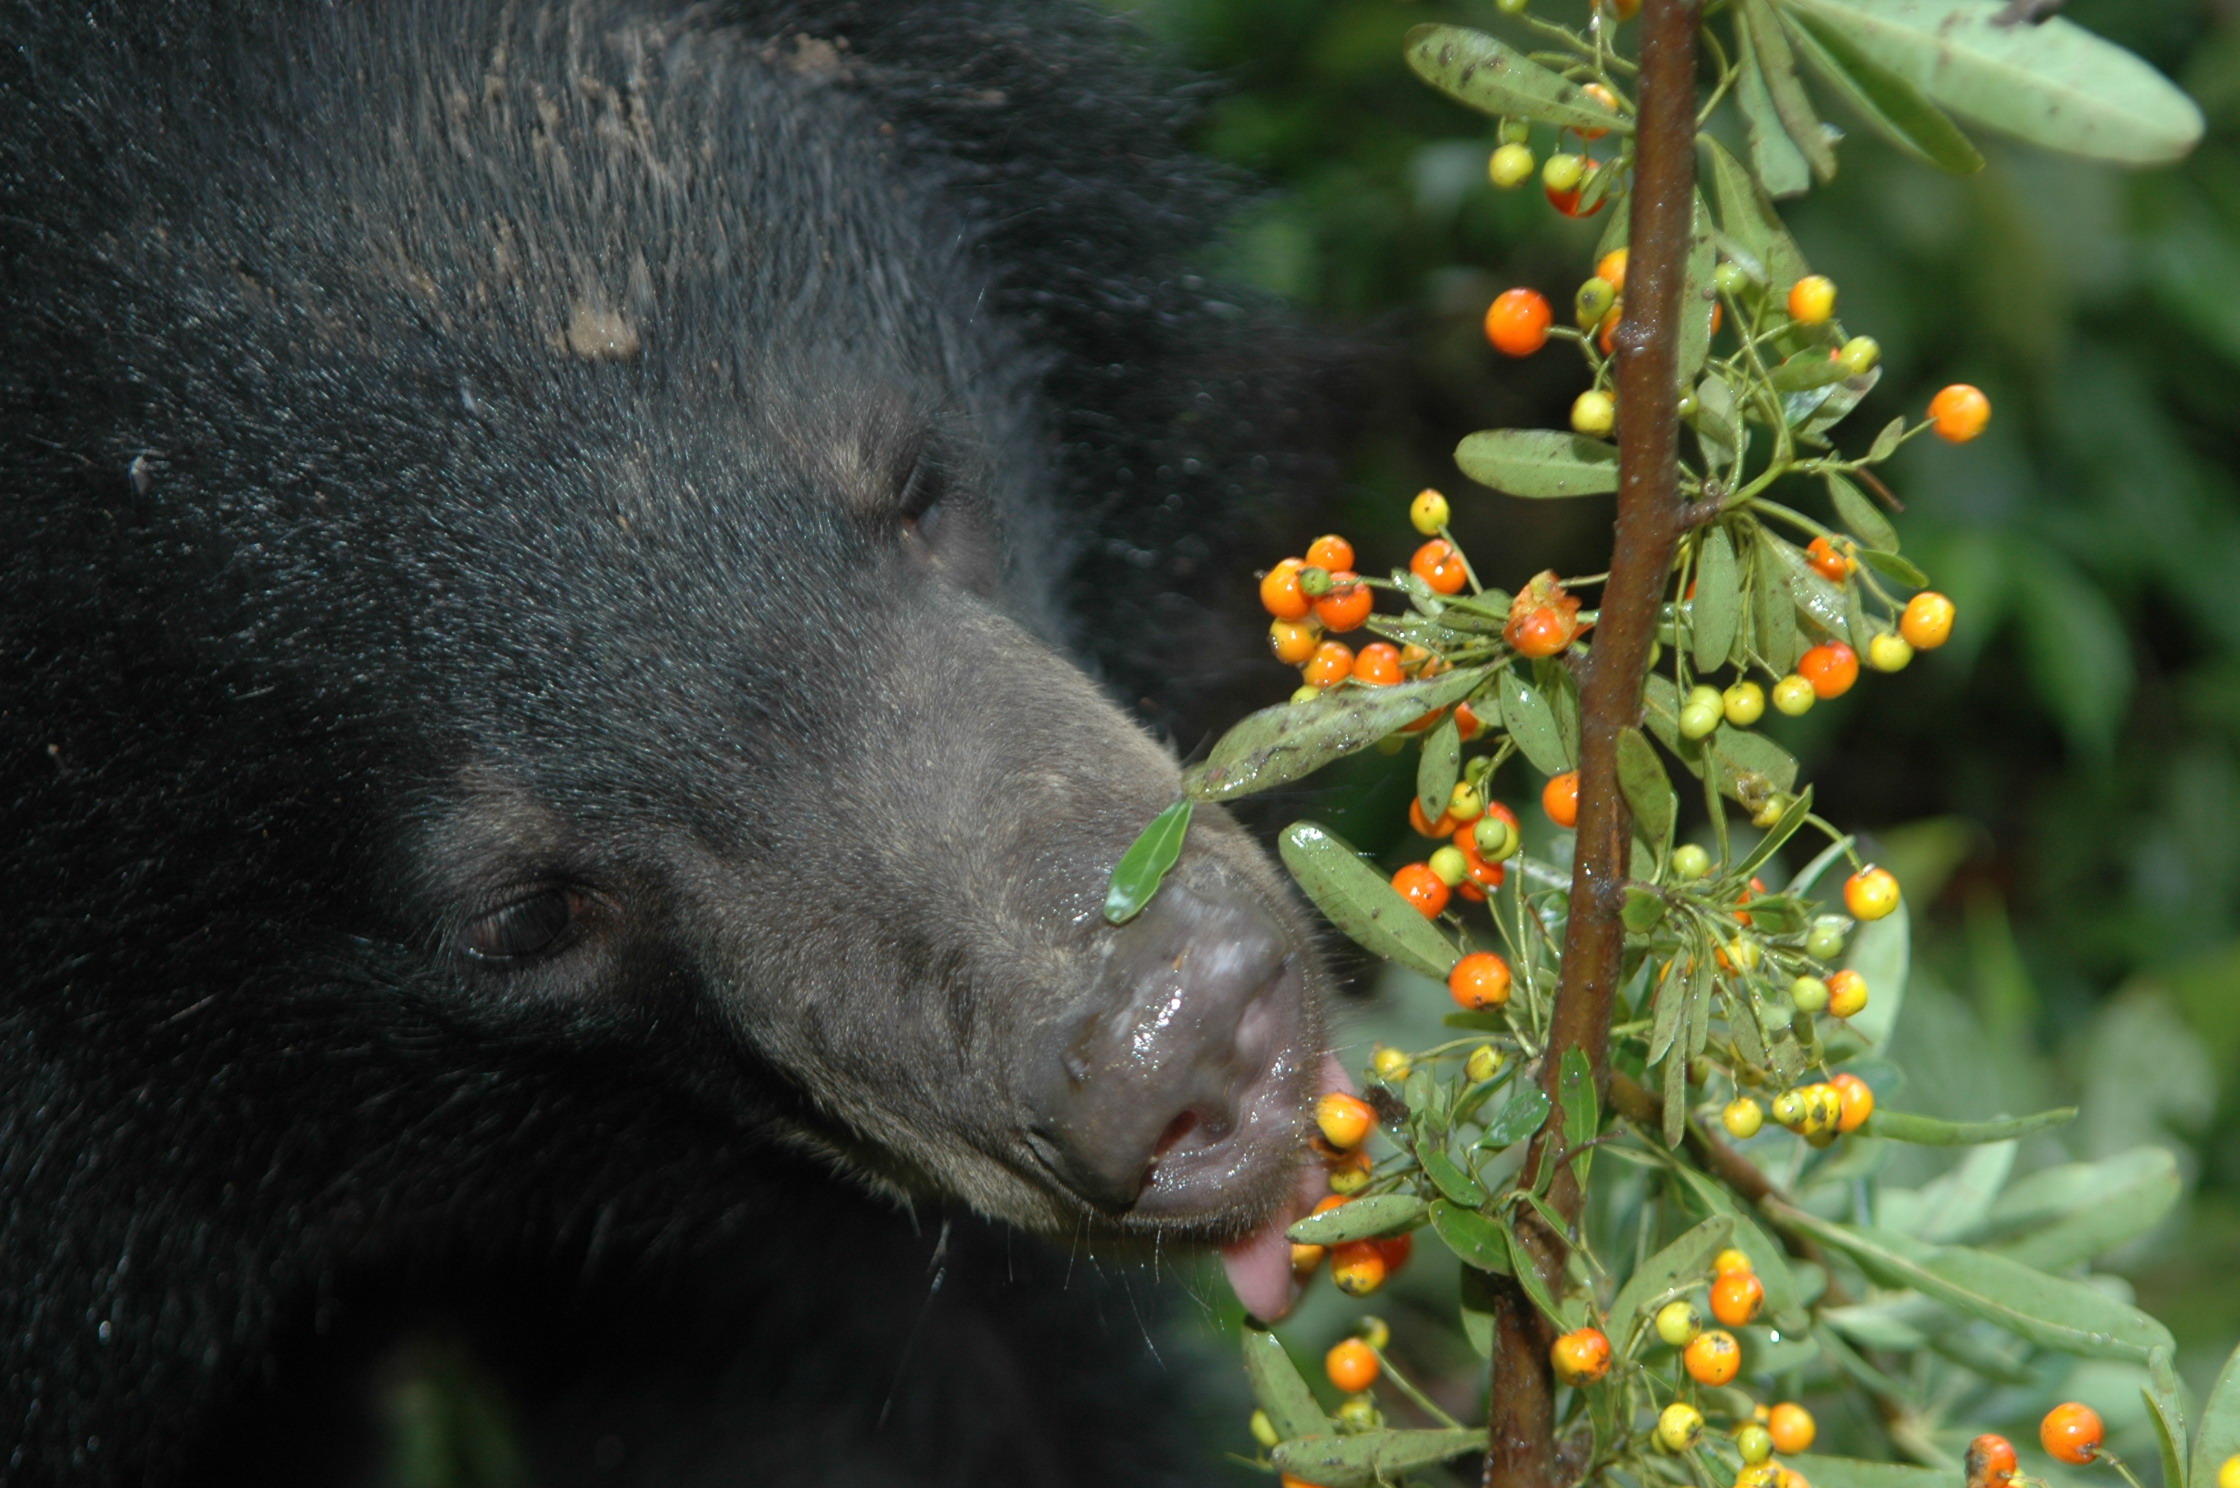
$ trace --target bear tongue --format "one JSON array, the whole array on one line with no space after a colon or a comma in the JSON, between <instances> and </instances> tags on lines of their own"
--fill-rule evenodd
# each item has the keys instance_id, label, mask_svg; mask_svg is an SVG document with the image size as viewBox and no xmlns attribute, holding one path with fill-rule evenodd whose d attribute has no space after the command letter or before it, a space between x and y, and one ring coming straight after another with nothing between
<instances>
[{"instance_id":1,"label":"bear tongue","mask_svg":"<svg viewBox=\"0 0 2240 1488\"><path fill-rule=\"evenodd\" d=\"M1290 1243L1284 1231L1307 1214L1328 1191L1326 1175L1318 1163L1304 1166L1293 1194L1264 1225L1222 1249L1223 1266L1234 1293L1247 1312L1261 1321L1272 1322L1284 1316L1294 1303L1298 1289L1291 1266ZM1325 1091L1353 1092L1355 1087L1335 1057L1325 1055L1322 1085Z\"/></svg>"}]
</instances>

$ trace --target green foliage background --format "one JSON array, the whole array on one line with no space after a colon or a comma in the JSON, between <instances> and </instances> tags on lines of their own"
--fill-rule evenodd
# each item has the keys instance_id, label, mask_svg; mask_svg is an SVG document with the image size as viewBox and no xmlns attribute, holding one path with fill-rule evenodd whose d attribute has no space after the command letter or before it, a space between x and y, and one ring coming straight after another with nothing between
<instances>
[{"instance_id":1,"label":"green foliage background","mask_svg":"<svg viewBox=\"0 0 2240 1488\"><path fill-rule=\"evenodd\" d=\"M1785 208L1814 267L1838 280L1845 324L1882 341L1886 378L1849 426L1870 431L1953 379L1984 386L1999 411L1987 436L1964 449L1919 441L1890 470L1907 547L1961 607L1952 645L1774 732L1806 758L1828 817L1872 832L1907 884L1917 931L1917 965L1894 1055L1908 1074L1907 1108L1964 1117L2081 1101L2079 1124L2025 1151L2023 1165L2108 1155L2150 1141L2172 1149L2190 1190L2173 1219L2118 1258L2147 1306L2171 1324L2196 1393L2240 1335L2240 418L2240 9L2192 0L2073 0L2065 15L2143 54L2187 87L2210 117L2209 137L2183 166L2135 175L2054 157L1975 131L1991 167L1968 180L1937 175L1854 129L1835 185ZM1524 283L1567 306L1602 223L1560 220L1533 185L1503 194L1484 181L1493 125L1418 84L1398 60L1403 33L1427 19L1504 29L1492 6L1380 0L1148 0L1125 8L1225 87L1203 120L1199 144L1270 185L1229 243L1223 268L1384 347L1340 508L1299 513L1299 531L1343 529L1377 568L1412 549L1404 498L1427 483L1455 497L1458 533L1491 582L1513 583L1536 569L1598 570L1608 545L1608 503L1520 501L1474 488L1450 463L1457 438L1485 426L1560 427L1581 375L1560 347L1520 364L1491 353L1477 322L1494 293ZM1365 846L1392 839L1407 795L1369 764L1351 773L1358 798L1323 814ZM1292 681L1271 662L1264 703L1281 699ZM1584 5L1538 0L1553 15L1576 20Z\"/></svg>"}]
</instances>

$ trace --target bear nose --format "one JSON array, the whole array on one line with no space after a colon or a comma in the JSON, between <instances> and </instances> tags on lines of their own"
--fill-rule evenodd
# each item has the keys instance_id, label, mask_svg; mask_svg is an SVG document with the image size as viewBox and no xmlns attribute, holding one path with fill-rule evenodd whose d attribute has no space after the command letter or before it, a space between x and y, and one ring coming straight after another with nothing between
<instances>
[{"instance_id":1,"label":"bear nose","mask_svg":"<svg viewBox=\"0 0 2240 1488\"><path fill-rule=\"evenodd\" d=\"M1294 1164L1317 1053L1300 1048L1306 991L1300 956L1278 924L1255 903L1217 888L1187 888L1170 881L1136 919L1118 930L1087 1015L1071 1027L1058 1061L1061 1070L1037 1105L1042 1154L1078 1194L1107 1213L1182 1220L1216 1212L1271 1163Z\"/></svg>"}]
</instances>

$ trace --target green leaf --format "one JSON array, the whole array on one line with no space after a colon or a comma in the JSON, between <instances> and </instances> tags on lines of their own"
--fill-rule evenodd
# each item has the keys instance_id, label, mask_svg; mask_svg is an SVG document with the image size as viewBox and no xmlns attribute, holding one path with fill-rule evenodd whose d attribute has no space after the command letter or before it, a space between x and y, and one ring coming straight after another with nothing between
<instances>
[{"instance_id":1,"label":"green leaf","mask_svg":"<svg viewBox=\"0 0 2240 1488\"><path fill-rule=\"evenodd\" d=\"M2188 1482L2195 1488L2208 1488L2217 1481L2219 1466L2230 1457L2240 1453L2240 1349L2236 1349L2223 1365L2203 1405L2189 1463Z\"/></svg>"},{"instance_id":2,"label":"green leaf","mask_svg":"<svg viewBox=\"0 0 2240 1488\"><path fill-rule=\"evenodd\" d=\"M1658 982L1655 996L1652 1030L1645 1063L1652 1067L1663 1059L1688 1022L1690 996L1695 986L1695 979L1677 970L1678 958L1669 964L1675 968L1666 972ZM1698 960L1709 949L1701 940L1693 940L1688 954Z\"/></svg>"},{"instance_id":3,"label":"green leaf","mask_svg":"<svg viewBox=\"0 0 2240 1488\"><path fill-rule=\"evenodd\" d=\"M1460 744L1458 726L1450 711L1424 736L1417 776L1417 798L1428 821L1437 822L1446 811L1454 788L1460 776Z\"/></svg>"},{"instance_id":4,"label":"green leaf","mask_svg":"<svg viewBox=\"0 0 2240 1488\"><path fill-rule=\"evenodd\" d=\"M2156 1435L2162 1463L2165 1488L2183 1488L2186 1435L2180 1387L2172 1365L2170 1349L2158 1347L2150 1351L2147 1363L2147 1382L2142 1391Z\"/></svg>"},{"instance_id":5,"label":"green leaf","mask_svg":"<svg viewBox=\"0 0 2240 1488\"><path fill-rule=\"evenodd\" d=\"M1761 530L1760 550L1772 558L1771 575L1776 583L1786 588L1796 609L1836 639L1850 642L1842 592L1811 568L1801 551L1791 544Z\"/></svg>"},{"instance_id":6,"label":"green leaf","mask_svg":"<svg viewBox=\"0 0 2240 1488\"><path fill-rule=\"evenodd\" d=\"M1769 384L1778 391L1791 392L1818 388L1843 381L1850 375L1841 362L1830 356L1824 347L1816 345L1797 353L1770 369Z\"/></svg>"},{"instance_id":7,"label":"green leaf","mask_svg":"<svg viewBox=\"0 0 2240 1488\"><path fill-rule=\"evenodd\" d=\"M1856 554L1865 566L1898 583L1915 588L1925 587L1928 582L1927 575L1914 564L1894 553L1872 549L1862 549Z\"/></svg>"},{"instance_id":8,"label":"green leaf","mask_svg":"<svg viewBox=\"0 0 2240 1488\"><path fill-rule=\"evenodd\" d=\"M1794 56L1769 0L1740 0L1735 11L1738 29L1747 34L1747 43L1755 54L1772 108L1786 134L1823 183L1833 178L1836 168L1833 148L1797 74ZM1776 285L1777 292L1787 287Z\"/></svg>"},{"instance_id":9,"label":"green leaf","mask_svg":"<svg viewBox=\"0 0 2240 1488\"><path fill-rule=\"evenodd\" d=\"M1487 677L1488 667L1459 668L1430 680L1400 683L1389 687L1341 687L1303 704L1282 704L1250 714L1217 741L1204 762L1184 772L1184 793L1198 801L1223 801L1296 780L1341 757L1369 747L1427 713L1462 700Z\"/></svg>"},{"instance_id":10,"label":"green leaf","mask_svg":"<svg viewBox=\"0 0 2240 1488\"><path fill-rule=\"evenodd\" d=\"M1900 549L1898 536L1890 522L1858 486L1838 473L1830 472L1825 477L1832 503L1843 526L1867 548L1892 553Z\"/></svg>"},{"instance_id":11,"label":"green leaf","mask_svg":"<svg viewBox=\"0 0 2240 1488\"><path fill-rule=\"evenodd\" d=\"M1283 861L1308 897L1336 927L1366 949L1443 983L1460 956L1451 943L1375 869L1358 857L1350 846L1317 824L1302 821L1285 830L1278 845Z\"/></svg>"},{"instance_id":12,"label":"green leaf","mask_svg":"<svg viewBox=\"0 0 2240 1488\"><path fill-rule=\"evenodd\" d=\"M1851 938L1845 964L1865 979L1869 992L1869 1005L1848 1021L1852 1030L1878 1049L1887 1044L1903 1004L1910 971L1910 913L1902 910L1861 926Z\"/></svg>"},{"instance_id":13,"label":"green leaf","mask_svg":"<svg viewBox=\"0 0 2240 1488\"><path fill-rule=\"evenodd\" d=\"M1632 133L1633 122L1602 106L1579 85L1534 62L1491 35L1454 25L1421 25L1407 32L1404 54L1411 68L1424 80L1465 105L1491 115L1519 117L1562 128Z\"/></svg>"},{"instance_id":14,"label":"green leaf","mask_svg":"<svg viewBox=\"0 0 2240 1488\"><path fill-rule=\"evenodd\" d=\"M1698 671L1712 672L1728 661L1739 619L1741 597L1738 574L1731 537L1723 524L1708 529L1697 546L1697 570L1694 599L1690 602L1690 626L1694 657Z\"/></svg>"},{"instance_id":15,"label":"green leaf","mask_svg":"<svg viewBox=\"0 0 2240 1488\"><path fill-rule=\"evenodd\" d=\"M2008 1252L2040 1269L2058 1270L2075 1261L2094 1257L2153 1226L2182 1190L2173 1153L2158 1145L2143 1145L2095 1162L2063 1164L2033 1172L2007 1186L1998 1196L1981 1227L1982 1233L2018 1233L2017 1248ZM2041 1236L2078 1219L2110 1217L2126 1225L2105 1242L2061 1260L2038 1254L2034 1245ZM2146 1216L2136 1229L2127 1227L2136 1213Z\"/></svg>"},{"instance_id":16,"label":"green leaf","mask_svg":"<svg viewBox=\"0 0 2240 1488\"><path fill-rule=\"evenodd\" d=\"M1818 77L1844 97L1860 117L1902 149L1951 174L1966 175L1981 170L1984 158L1954 123L1911 84L1862 53L1840 30L1791 12L1782 13L1792 44Z\"/></svg>"},{"instance_id":17,"label":"green leaf","mask_svg":"<svg viewBox=\"0 0 2240 1488\"><path fill-rule=\"evenodd\" d=\"M1613 493L1617 488L1617 451L1611 443L1559 431L1510 429L1481 431L1465 436L1456 447L1455 461L1464 474L1483 485L1523 498L1554 498Z\"/></svg>"},{"instance_id":18,"label":"green leaf","mask_svg":"<svg viewBox=\"0 0 2240 1488\"><path fill-rule=\"evenodd\" d=\"M1808 786L1792 800L1772 827L1767 830L1730 872L1734 877L1745 881L1803 826L1810 813L1813 790ZM1870 982L1870 998L1879 990Z\"/></svg>"},{"instance_id":19,"label":"green leaf","mask_svg":"<svg viewBox=\"0 0 2240 1488\"><path fill-rule=\"evenodd\" d=\"M1966 1122L1958 1122L1878 1108L1860 1130L1863 1135L1927 1146L1964 1146L2010 1140L2065 1124L2076 1116L2076 1107L2053 1109L2025 1117Z\"/></svg>"},{"instance_id":20,"label":"green leaf","mask_svg":"<svg viewBox=\"0 0 2240 1488\"><path fill-rule=\"evenodd\" d=\"M1643 934L1662 921L1669 908L1667 901L1655 890L1628 885L1620 917L1627 929L1637 934Z\"/></svg>"},{"instance_id":21,"label":"green leaf","mask_svg":"<svg viewBox=\"0 0 2240 1488\"><path fill-rule=\"evenodd\" d=\"M1444 1152L1435 1148L1423 1147L1418 1150L1418 1160L1425 1173L1445 1197L1455 1203L1472 1207L1484 1204L1488 1196L1485 1191L1463 1168Z\"/></svg>"},{"instance_id":22,"label":"green leaf","mask_svg":"<svg viewBox=\"0 0 2240 1488\"><path fill-rule=\"evenodd\" d=\"M1787 673L1803 650L1794 608L1776 562L1764 555L1763 544L1756 544L1753 556L1753 579L1750 590L1754 603L1755 638L1760 654L1776 672Z\"/></svg>"},{"instance_id":23,"label":"green leaf","mask_svg":"<svg viewBox=\"0 0 2240 1488\"><path fill-rule=\"evenodd\" d=\"M1272 1454L1278 1469L1325 1488L1370 1488L1397 1480L1400 1475L1484 1449L1485 1435L1481 1429L1438 1429L1382 1430L1350 1435L1319 1435L1281 1443Z\"/></svg>"},{"instance_id":24,"label":"green leaf","mask_svg":"<svg viewBox=\"0 0 2240 1488\"><path fill-rule=\"evenodd\" d=\"M1193 802L1185 797L1157 815L1122 856L1112 872L1105 908L1105 919L1114 924L1123 924L1135 917L1155 895L1164 877L1179 858L1193 810Z\"/></svg>"},{"instance_id":25,"label":"green leaf","mask_svg":"<svg viewBox=\"0 0 2240 1488\"><path fill-rule=\"evenodd\" d=\"M1910 1288L1962 1312L1989 1321L2039 1346L2081 1356L2144 1362L2151 1348L2171 1346L2167 1329L2152 1317L2082 1282L2053 1277L1995 1254L1963 1247L1937 1247L1888 1231L1837 1224L1782 1203L1775 1210L1784 1222L1848 1254L1882 1285Z\"/></svg>"},{"instance_id":26,"label":"green leaf","mask_svg":"<svg viewBox=\"0 0 2240 1488\"><path fill-rule=\"evenodd\" d=\"M1689 1229L1646 1260L1617 1292L1608 1315L1621 1347L1627 1342L1636 1316L1680 1286L1700 1282L1710 1271L1714 1257L1731 1243L1734 1225L1730 1215L1716 1214Z\"/></svg>"},{"instance_id":27,"label":"green leaf","mask_svg":"<svg viewBox=\"0 0 2240 1488\"><path fill-rule=\"evenodd\" d=\"M1887 459L1897 450L1906 428L1906 419L1901 415L1892 419L1879 433L1864 458L1868 463L1878 463Z\"/></svg>"},{"instance_id":28,"label":"green leaf","mask_svg":"<svg viewBox=\"0 0 2240 1488\"><path fill-rule=\"evenodd\" d=\"M1617 740L1617 768L1621 789L1635 819L1636 828L1644 839L1662 849L1673 831L1677 813L1677 800L1663 766L1645 735L1637 728L1622 729Z\"/></svg>"},{"instance_id":29,"label":"green leaf","mask_svg":"<svg viewBox=\"0 0 2240 1488\"><path fill-rule=\"evenodd\" d=\"M1953 1470L1808 1454L1787 1459L1791 1466L1816 1488L1951 1488L1957 1473Z\"/></svg>"},{"instance_id":30,"label":"green leaf","mask_svg":"<svg viewBox=\"0 0 2240 1488\"><path fill-rule=\"evenodd\" d=\"M1706 376L1698 385L1698 411L1693 422L1709 470L1732 470L1748 448L1749 431L1737 413L1732 390L1721 377Z\"/></svg>"},{"instance_id":31,"label":"green leaf","mask_svg":"<svg viewBox=\"0 0 2240 1488\"><path fill-rule=\"evenodd\" d=\"M1500 1226L1472 1208L1435 1200L1430 1207L1430 1227L1456 1256L1468 1266L1488 1273L1511 1274L1513 1264L1506 1237Z\"/></svg>"},{"instance_id":32,"label":"green leaf","mask_svg":"<svg viewBox=\"0 0 2240 1488\"><path fill-rule=\"evenodd\" d=\"M1549 1291L1536 1266L1530 1262L1531 1251L1519 1242L1512 1222L1504 1216L1501 1223L1513 1261L1513 1274L1527 1294L1543 1314L1555 1322L1559 1329L1568 1330L1570 1322Z\"/></svg>"},{"instance_id":33,"label":"green leaf","mask_svg":"<svg viewBox=\"0 0 2240 1488\"><path fill-rule=\"evenodd\" d=\"M1599 1128L1599 1108L1591 1064L1583 1050L1575 1046L1565 1050L1560 1064L1559 1085L1564 1113L1564 1135L1566 1148L1576 1149L1594 1140Z\"/></svg>"},{"instance_id":34,"label":"green leaf","mask_svg":"<svg viewBox=\"0 0 2240 1488\"><path fill-rule=\"evenodd\" d=\"M1709 1216L1725 1215L1734 1225L1732 1243L1749 1255L1755 1272L1766 1289L1764 1320L1786 1332L1797 1332L1808 1326L1810 1320L1784 1249L1736 1203L1729 1193L1706 1175L1686 1166L1674 1170L1688 1189L1695 1208Z\"/></svg>"},{"instance_id":35,"label":"green leaf","mask_svg":"<svg viewBox=\"0 0 2240 1488\"><path fill-rule=\"evenodd\" d=\"M1848 415L1878 383L1883 369L1877 367L1822 390L1790 396L1785 402L1792 405L1811 402L1813 406L1809 410L1793 407L1786 409L1789 422L1797 428L1801 439L1817 446L1826 445L1825 432Z\"/></svg>"},{"instance_id":36,"label":"green leaf","mask_svg":"<svg viewBox=\"0 0 2240 1488\"><path fill-rule=\"evenodd\" d=\"M1987 0L1784 0L1785 7L1850 41L1858 51L1908 82L1937 104L2050 149L2136 165L2180 159L2198 141L2204 127L2201 112L2186 95L2139 57L2057 16L2034 24L1999 24L2000 7Z\"/></svg>"},{"instance_id":37,"label":"green leaf","mask_svg":"<svg viewBox=\"0 0 2240 1488\"><path fill-rule=\"evenodd\" d=\"M1242 1335L1245 1365L1258 1406L1265 1411L1280 1437L1287 1439L1304 1437L1327 1431L1331 1424L1280 1341L1273 1334L1248 1326Z\"/></svg>"},{"instance_id":38,"label":"green leaf","mask_svg":"<svg viewBox=\"0 0 2240 1488\"><path fill-rule=\"evenodd\" d=\"M1535 1083L1520 1081L1503 1107L1491 1119L1478 1145L1489 1151L1498 1150L1529 1137L1542 1127L1551 1104L1544 1090Z\"/></svg>"},{"instance_id":39,"label":"green leaf","mask_svg":"<svg viewBox=\"0 0 2240 1488\"><path fill-rule=\"evenodd\" d=\"M1732 154L1706 134L1698 139L1711 166L1712 185L1722 230L1756 260L1771 285L1789 286L1808 273L1806 260L1768 198Z\"/></svg>"},{"instance_id":40,"label":"green leaf","mask_svg":"<svg viewBox=\"0 0 2240 1488\"><path fill-rule=\"evenodd\" d=\"M1744 120L1755 178L1763 191L1775 199L1799 196L1809 189L1811 179L1810 164L1785 129L1748 29L1738 18L1736 29L1739 69L1735 97Z\"/></svg>"},{"instance_id":41,"label":"green leaf","mask_svg":"<svg viewBox=\"0 0 2240 1488\"><path fill-rule=\"evenodd\" d=\"M1554 776L1573 768L1573 756L1567 751L1554 711L1544 695L1520 677L1513 665L1499 673L1502 723L1529 762L1544 774Z\"/></svg>"},{"instance_id":42,"label":"green leaf","mask_svg":"<svg viewBox=\"0 0 2240 1488\"><path fill-rule=\"evenodd\" d=\"M1711 212L1699 190L1693 206L1690 241L1684 262L1677 350L1677 379L1683 388L1693 382L1704 364L1712 338L1712 320L1717 304L1717 292L1713 276L1717 261Z\"/></svg>"},{"instance_id":43,"label":"green leaf","mask_svg":"<svg viewBox=\"0 0 2240 1488\"><path fill-rule=\"evenodd\" d=\"M1464 1334L1481 1359L1491 1359L1494 1351L1495 1325L1494 1310L1497 1304L1497 1284L1488 1272L1467 1264L1461 1269L1459 1289L1459 1311Z\"/></svg>"},{"instance_id":44,"label":"green leaf","mask_svg":"<svg viewBox=\"0 0 2240 1488\"><path fill-rule=\"evenodd\" d=\"M1422 1200L1407 1194L1385 1194L1359 1198L1296 1222L1285 1233L1295 1243L1329 1245L1395 1234L1418 1226L1424 1219L1426 1207Z\"/></svg>"}]
</instances>

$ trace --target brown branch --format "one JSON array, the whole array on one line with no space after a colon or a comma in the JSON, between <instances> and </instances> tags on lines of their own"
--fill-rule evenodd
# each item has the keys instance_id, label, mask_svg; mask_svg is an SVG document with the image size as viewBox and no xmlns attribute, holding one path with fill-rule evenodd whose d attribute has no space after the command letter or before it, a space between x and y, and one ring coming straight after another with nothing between
<instances>
[{"instance_id":1,"label":"brown branch","mask_svg":"<svg viewBox=\"0 0 2240 1488\"><path fill-rule=\"evenodd\" d=\"M1644 676L1675 548L1689 518L1678 491L1677 334L1695 198L1696 45L1701 0L1648 0L1641 13L1636 159L1630 209L1626 312L1615 334L1619 446L1619 488L1613 554L1581 692L1580 815L1563 964L1541 1078L1551 1098L1551 1114L1529 1149L1522 1178L1528 1185L1560 1148L1562 1057L1575 1047L1587 1055L1599 1097L1609 1085L1609 1036L1621 973L1624 931L1620 916L1633 827L1617 779L1617 744L1622 730L1639 723ZM1498 1288L1496 1354L1489 1393L1489 1446L1483 1478L1485 1488L1560 1488L1547 1327L1516 1282ZM1515 1229L1527 1253L1515 1261L1535 1265L1552 1290L1560 1289L1569 1240L1525 1215ZM1548 1203L1568 1223L1576 1223L1584 1198L1573 1169L1566 1164L1551 1176Z\"/></svg>"}]
</instances>

